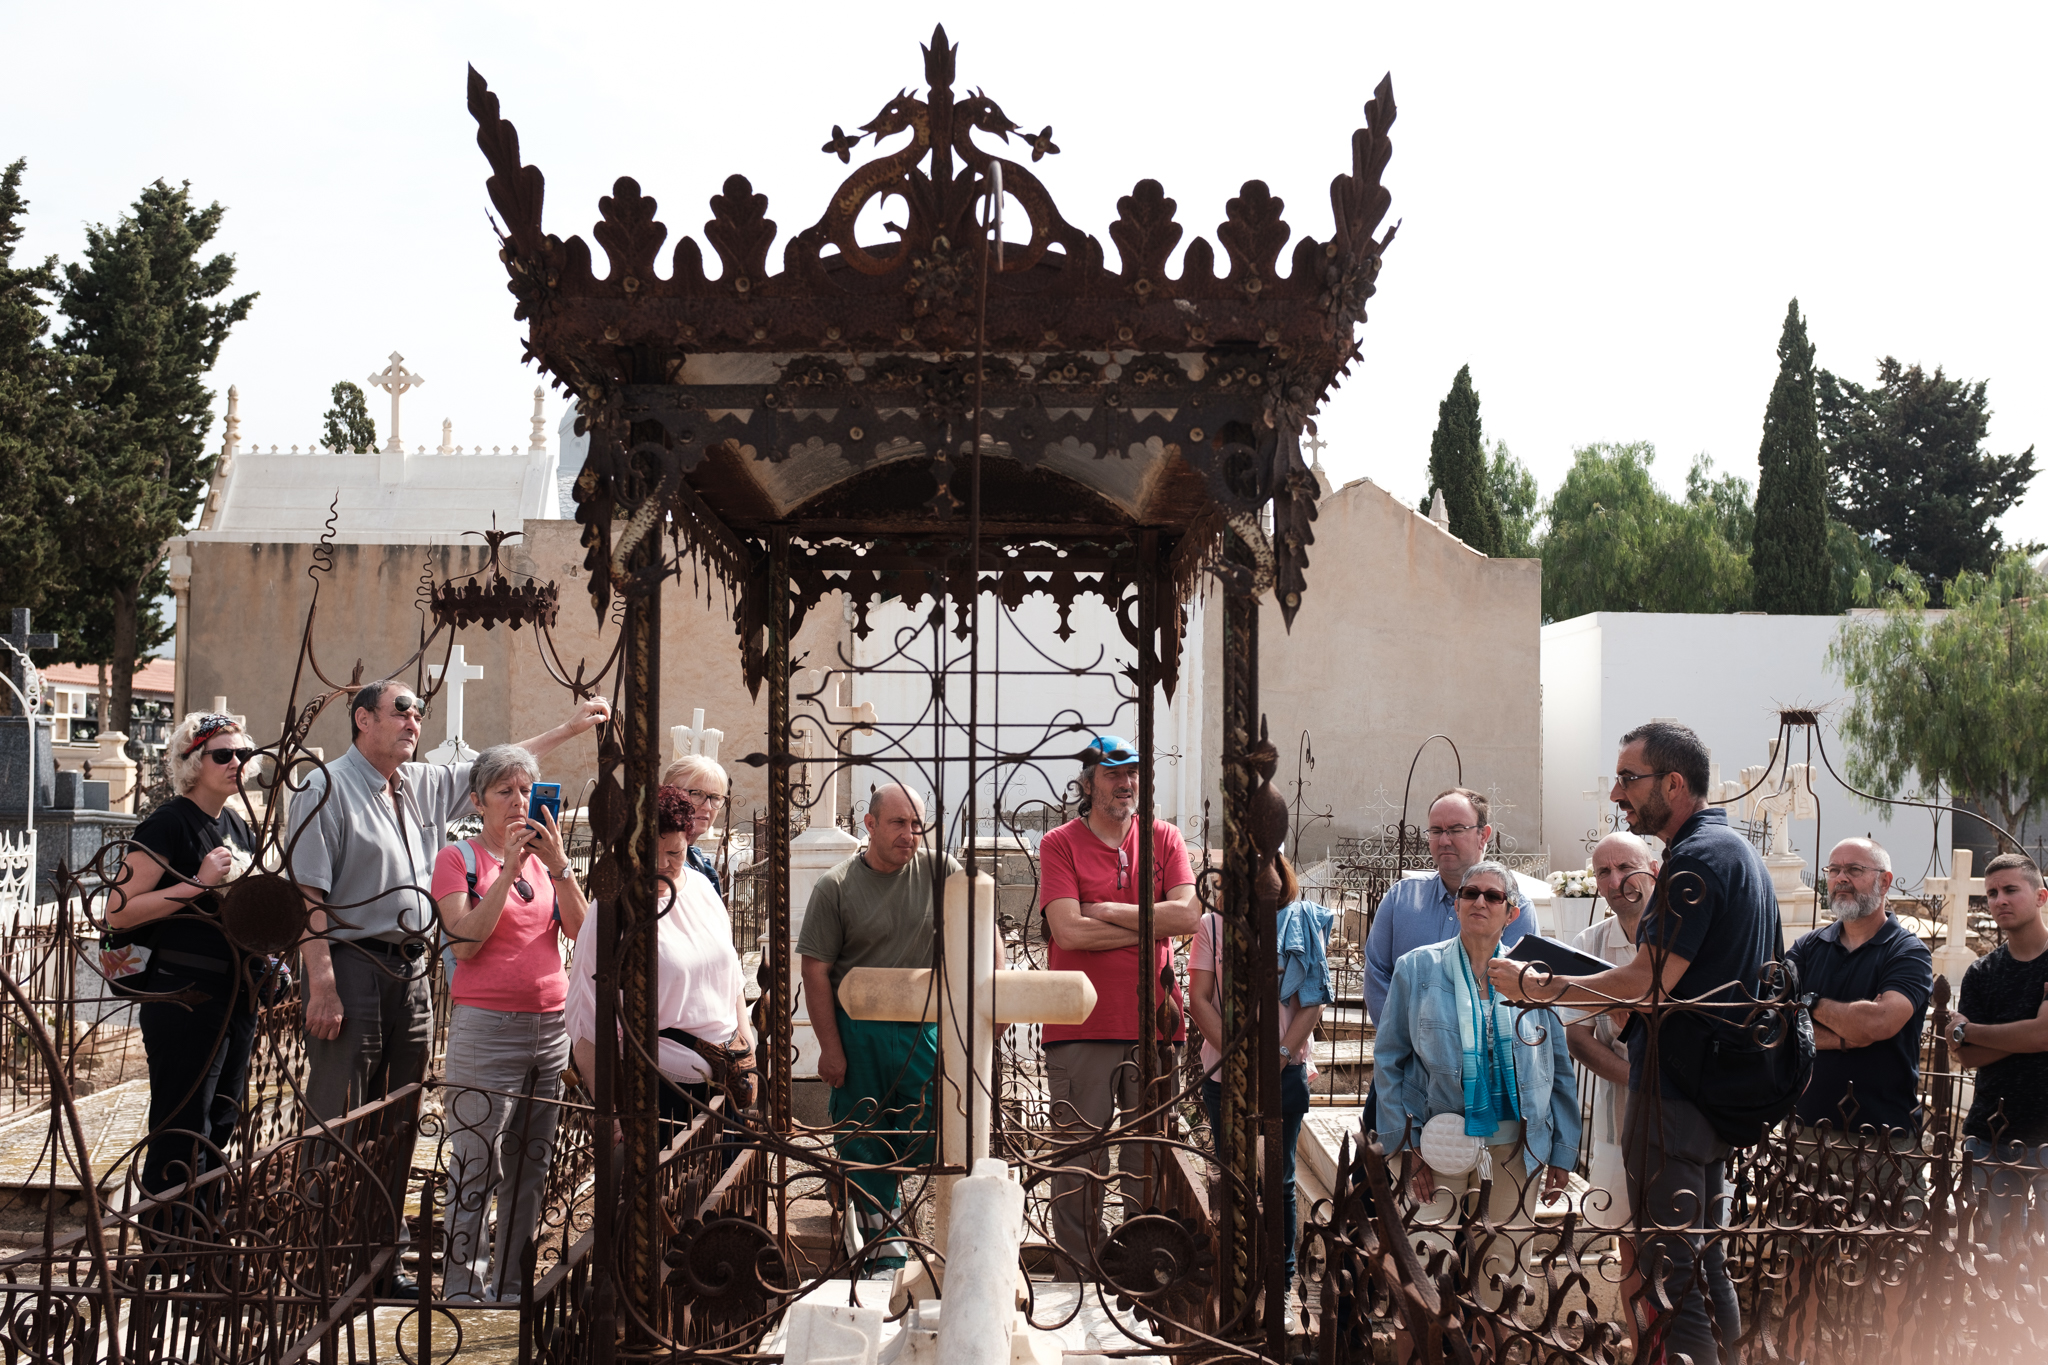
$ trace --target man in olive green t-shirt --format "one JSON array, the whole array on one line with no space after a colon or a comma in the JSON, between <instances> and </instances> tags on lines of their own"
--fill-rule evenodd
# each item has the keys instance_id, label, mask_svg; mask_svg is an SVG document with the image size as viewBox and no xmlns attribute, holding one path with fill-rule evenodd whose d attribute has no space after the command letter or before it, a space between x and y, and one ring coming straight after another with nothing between
<instances>
[{"instance_id":1,"label":"man in olive green t-shirt","mask_svg":"<svg viewBox=\"0 0 2048 1365\"><path fill-rule=\"evenodd\" d=\"M898 784L880 789L864 821L870 840L859 852L821 877L811 893L798 943L807 1010L820 1047L819 1074L831 1087L830 1117L854 1130L836 1139L843 1159L877 1166L925 1163L932 1155L930 1084L936 1064L937 1024L854 1020L837 1006L836 989L854 967L919 968L933 965L933 902L941 880L960 868L955 860L922 847L925 831L923 803ZM899 1179L894 1171L879 1170L852 1176L852 1183L866 1198L858 1214L865 1241L871 1244L901 1215ZM890 1271L903 1265L900 1243L890 1242L868 1261L869 1270Z\"/></svg>"}]
</instances>

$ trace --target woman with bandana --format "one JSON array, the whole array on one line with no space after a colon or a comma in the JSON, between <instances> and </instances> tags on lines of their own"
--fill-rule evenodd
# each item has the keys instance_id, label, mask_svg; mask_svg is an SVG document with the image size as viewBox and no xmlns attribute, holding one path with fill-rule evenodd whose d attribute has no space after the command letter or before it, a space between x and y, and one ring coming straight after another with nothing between
<instances>
[{"instance_id":1,"label":"woman with bandana","mask_svg":"<svg viewBox=\"0 0 2048 1365\"><path fill-rule=\"evenodd\" d=\"M142 1189L151 1195L194 1179L220 1162L241 1115L256 1019L255 981L268 963L239 955L218 926L221 886L248 869L258 843L241 815L227 808L256 749L232 717L193 712L174 730L166 746L172 784L178 794L139 824L108 902L109 941L102 953L103 970L121 987L156 995L184 994L181 1001L147 1000L137 1010L150 1072L149 1141L142 1174Z\"/></svg>"}]
</instances>

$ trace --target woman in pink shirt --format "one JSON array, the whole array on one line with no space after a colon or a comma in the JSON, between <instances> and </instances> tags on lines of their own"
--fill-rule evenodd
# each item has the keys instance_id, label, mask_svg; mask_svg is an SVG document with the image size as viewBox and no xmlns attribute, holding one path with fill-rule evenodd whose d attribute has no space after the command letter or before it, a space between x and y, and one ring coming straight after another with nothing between
<instances>
[{"instance_id":1,"label":"woman in pink shirt","mask_svg":"<svg viewBox=\"0 0 2048 1365\"><path fill-rule=\"evenodd\" d=\"M521 1252L533 1233L559 1115L561 1075L570 1055L563 1013L567 990L559 937L579 933L589 908L546 809L537 822L528 819L529 792L539 772L533 755L516 745L500 745L481 752L471 769L471 799L484 824L479 837L443 848L436 860L432 891L456 959L445 1069L446 1298L487 1302L517 1298ZM485 1235L485 1216L495 1191L497 1203L496 1235Z\"/></svg>"}]
</instances>

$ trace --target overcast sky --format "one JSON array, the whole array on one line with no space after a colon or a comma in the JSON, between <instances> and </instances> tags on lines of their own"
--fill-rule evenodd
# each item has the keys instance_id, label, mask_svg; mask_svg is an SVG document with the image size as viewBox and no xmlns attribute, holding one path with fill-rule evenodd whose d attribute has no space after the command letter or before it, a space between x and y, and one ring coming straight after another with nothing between
<instances>
[{"instance_id":1,"label":"overcast sky","mask_svg":"<svg viewBox=\"0 0 2048 1365\"><path fill-rule=\"evenodd\" d=\"M1648 439L1673 490L1696 452L1751 479L1785 305L1798 296L1825 367L1868 383L1882 354L1990 381L1995 453L2048 441L2043 120L2037 81L2048 22L2040 5L1407 5L1059 5L630 4L66 5L4 1L11 70L0 90L0 162L26 155L30 215L22 256L77 258L87 223L113 221L150 179L182 180L229 209L217 246L237 256L239 289L262 294L223 352L215 387L239 386L245 442L311 444L336 379L361 380L395 348L429 383L405 403L406 444L436 444L444 417L461 445L524 443L533 387L486 219L485 168L463 100L466 62L485 73L548 183L547 228L585 237L615 176L635 175L676 235L701 236L709 199L730 172L748 174L786 236L816 220L845 168L818 150L835 122L852 130L922 75L918 47L940 19L959 48L959 82L985 88L1021 126L1051 124L1062 153L1037 166L1068 220L1104 242L1117 198L1145 176L1162 181L1189 233L1210 237L1240 183L1260 177L1285 199L1295 231L1329 236L1329 186L1376 81L1391 71L1400 108L1387 182L1400 226L1363 334L1366 368L1332 395L1320 420L1338 482L1365 474L1411 501L1422 497L1435 410L1459 365L1471 363L1488 438L1503 438L1552 492L1580 443ZM2038 489L2004 524L2009 538L2048 541L2048 491Z\"/></svg>"}]
</instances>

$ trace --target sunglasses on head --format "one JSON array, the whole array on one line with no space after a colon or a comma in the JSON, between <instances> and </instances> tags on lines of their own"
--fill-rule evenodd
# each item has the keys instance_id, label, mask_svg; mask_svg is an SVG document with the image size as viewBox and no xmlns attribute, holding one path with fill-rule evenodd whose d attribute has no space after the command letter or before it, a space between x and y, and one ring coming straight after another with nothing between
<instances>
[{"instance_id":1,"label":"sunglasses on head","mask_svg":"<svg viewBox=\"0 0 2048 1365\"><path fill-rule=\"evenodd\" d=\"M402 716L409 714L422 714L425 703L418 696L404 695L396 698L392 701L392 710L395 715Z\"/></svg>"},{"instance_id":2,"label":"sunglasses on head","mask_svg":"<svg viewBox=\"0 0 2048 1365\"><path fill-rule=\"evenodd\" d=\"M1503 903L1507 898L1506 893L1500 890L1470 886L1463 886L1457 893L1457 898L1462 901L1474 901L1482 899L1490 905Z\"/></svg>"},{"instance_id":3,"label":"sunglasses on head","mask_svg":"<svg viewBox=\"0 0 2048 1365\"><path fill-rule=\"evenodd\" d=\"M213 763L223 766L238 766L246 764L255 758L258 751L253 747L240 747L209 750L205 752L205 757Z\"/></svg>"}]
</instances>

